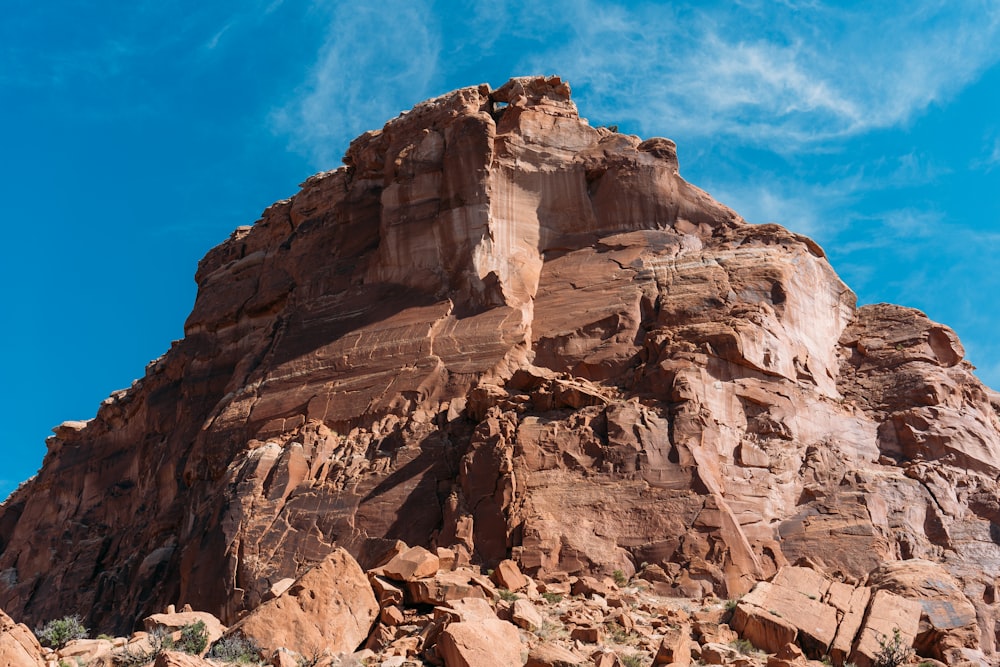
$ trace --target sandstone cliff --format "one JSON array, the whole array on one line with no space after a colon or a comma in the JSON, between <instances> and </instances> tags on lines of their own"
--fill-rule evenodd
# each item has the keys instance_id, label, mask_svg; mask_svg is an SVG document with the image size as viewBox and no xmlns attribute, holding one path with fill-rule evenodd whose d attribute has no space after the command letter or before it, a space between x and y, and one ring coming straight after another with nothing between
<instances>
[{"instance_id":1,"label":"sandstone cliff","mask_svg":"<svg viewBox=\"0 0 1000 667\"><path fill-rule=\"evenodd\" d=\"M775 225L751 225L679 176L674 142L618 134L580 119L566 84L554 77L461 89L421 105L352 142L342 168L310 177L296 196L272 205L252 227L240 228L198 264L198 298L180 340L131 387L107 398L93 420L58 426L40 473L0 508L0 608L29 623L77 611L97 630L124 632L150 613L176 601L215 613L228 624L261 603L277 581L296 576L341 545L368 567L391 539L455 549L461 560L490 566L510 556L537 579L560 572L633 574L644 563L660 565L677 595L734 597L803 556L831 575L857 584L885 562L917 558L942 564L976 610L982 650L994 651L998 625L1000 399L973 376L954 332L911 309L885 305L859 307L815 243Z\"/></svg>"}]
</instances>

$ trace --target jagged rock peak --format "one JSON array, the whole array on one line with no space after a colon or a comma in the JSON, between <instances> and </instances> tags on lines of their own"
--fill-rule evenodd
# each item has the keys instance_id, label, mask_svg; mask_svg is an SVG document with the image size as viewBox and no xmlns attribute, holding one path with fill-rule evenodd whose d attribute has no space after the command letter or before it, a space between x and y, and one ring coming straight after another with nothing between
<instances>
[{"instance_id":1,"label":"jagged rock peak","mask_svg":"<svg viewBox=\"0 0 1000 667\"><path fill-rule=\"evenodd\" d=\"M458 563L491 567L508 558L539 580L652 569L662 590L678 595L734 597L804 557L826 575L859 584L884 563L922 559L944 569L975 611L981 633L973 649L993 655L1000 604L993 575L1000 566L997 499L1000 470L1000 400L974 377L955 333L912 309L884 305L859 307L815 243L775 225L751 225L679 176L674 142L623 135L582 121L560 78L515 79L498 89L468 87L420 105L351 143L343 167L307 179L296 196L272 205L254 225L240 228L199 262L197 298L184 335L135 385L106 399L94 419L57 428L41 472L0 507L0 608L33 623L76 611L98 630L119 631L170 603L189 603L230 623L262 604L279 581L296 578L340 547L370 568L396 541L453 552Z\"/></svg>"}]
</instances>

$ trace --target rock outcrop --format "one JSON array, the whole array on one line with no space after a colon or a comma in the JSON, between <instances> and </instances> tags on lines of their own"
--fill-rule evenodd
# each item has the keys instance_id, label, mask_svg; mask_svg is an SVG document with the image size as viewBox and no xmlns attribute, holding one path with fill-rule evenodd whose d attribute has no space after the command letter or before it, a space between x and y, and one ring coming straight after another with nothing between
<instances>
[{"instance_id":1,"label":"rock outcrop","mask_svg":"<svg viewBox=\"0 0 1000 667\"><path fill-rule=\"evenodd\" d=\"M511 558L534 579L558 583L566 574L631 576L645 563L657 589L686 597L737 597L802 557L839 581L859 583L887 562L922 558L946 573L964 620L974 608L977 630L964 636L987 656L996 651L1000 554L1000 398L976 379L953 332L912 309L885 305L859 307L815 243L775 225L752 225L680 177L674 142L623 135L580 119L566 83L554 78L514 79L495 91L482 84L426 102L351 143L342 168L310 177L296 196L272 205L252 227L241 227L200 262L198 297L181 341L147 367L144 377L104 401L94 419L58 426L39 475L8 499L0 511L0 608L34 623L77 610L97 630L122 632L170 602L189 603L231 624L275 595L272 590L343 547L367 568L381 565L395 539L486 568ZM930 611L919 636L932 637L934 622Z\"/></svg>"}]
</instances>

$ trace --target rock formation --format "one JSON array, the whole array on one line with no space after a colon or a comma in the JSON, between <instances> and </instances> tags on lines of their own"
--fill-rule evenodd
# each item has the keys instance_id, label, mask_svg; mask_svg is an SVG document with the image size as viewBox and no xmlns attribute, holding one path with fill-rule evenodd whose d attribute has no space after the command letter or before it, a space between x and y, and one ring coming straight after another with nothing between
<instances>
[{"instance_id":1,"label":"rock formation","mask_svg":"<svg viewBox=\"0 0 1000 667\"><path fill-rule=\"evenodd\" d=\"M556 78L513 79L495 91L484 85L459 90L421 104L351 143L343 167L308 178L298 195L270 206L252 227L241 227L198 264L198 298L180 340L128 389L111 395L90 422L66 422L55 429L42 470L0 508L0 608L31 624L78 610L97 630L121 633L171 602L189 603L230 625L274 595L271 589L344 547L366 568L380 562L394 539L453 554L458 561L491 567L511 557L533 578L635 572L648 563L662 573L658 586L679 596L737 597L802 557L839 581L860 584L872 574L910 591L915 584L884 565L917 558L937 566L978 622L965 641L991 655L998 639L997 571L1000 564L1000 397L977 381L954 333L912 309L885 305L859 307L815 243L775 225L751 225L679 176L675 144L592 127L578 115L567 84Z\"/></svg>"}]
</instances>

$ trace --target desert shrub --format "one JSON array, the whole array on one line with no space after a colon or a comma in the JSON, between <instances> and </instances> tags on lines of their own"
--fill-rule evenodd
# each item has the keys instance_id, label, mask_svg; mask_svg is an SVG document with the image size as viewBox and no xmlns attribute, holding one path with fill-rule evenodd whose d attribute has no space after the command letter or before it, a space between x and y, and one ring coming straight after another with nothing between
<instances>
[{"instance_id":1,"label":"desert shrub","mask_svg":"<svg viewBox=\"0 0 1000 667\"><path fill-rule=\"evenodd\" d=\"M729 645L742 654L749 656L755 654L757 651L756 647L748 640L740 638L734 641Z\"/></svg>"},{"instance_id":2,"label":"desert shrub","mask_svg":"<svg viewBox=\"0 0 1000 667\"><path fill-rule=\"evenodd\" d=\"M112 662L115 667L141 667L147 665L154 660L163 650L172 646L172 642L166 639L162 630L156 629L147 636L149 646L148 650L133 646L126 646L112 652Z\"/></svg>"},{"instance_id":3,"label":"desert shrub","mask_svg":"<svg viewBox=\"0 0 1000 667\"><path fill-rule=\"evenodd\" d=\"M78 615L74 615L48 621L43 627L35 629L35 634L41 643L55 649L63 648L70 640L87 638L87 630L83 625Z\"/></svg>"},{"instance_id":4,"label":"desert shrub","mask_svg":"<svg viewBox=\"0 0 1000 667\"><path fill-rule=\"evenodd\" d=\"M622 663L625 667L644 667L642 657L638 654L631 654L619 656Z\"/></svg>"},{"instance_id":5,"label":"desert shrub","mask_svg":"<svg viewBox=\"0 0 1000 667\"><path fill-rule=\"evenodd\" d=\"M520 596L516 593L505 588L499 588L497 592L500 598L505 601L512 602L520 598Z\"/></svg>"},{"instance_id":6,"label":"desert shrub","mask_svg":"<svg viewBox=\"0 0 1000 667\"><path fill-rule=\"evenodd\" d=\"M891 638L884 635L877 639L880 646L880 648L874 657L873 667L897 667L907 662L912 652L911 648L906 644L904 639L901 634L899 627L893 629L893 634Z\"/></svg>"},{"instance_id":7,"label":"desert shrub","mask_svg":"<svg viewBox=\"0 0 1000 667\"><path fill-rule=\"evenodd\" d=\"M208 630L206 625L203 621L198 620L181 628L179 639L175 641L168 638L165 642L166 648L178 650L189 654L200 655L206 648L208 644Z\"/></svg>"},{"instance_id":8,"label":"desert shrub","mask_svg":"<svg viewBox=\"0 0 1000 667\"><path fill-rule=\"evenodd\" d=\"M622 570L616 569L613 573L613 578L615 582L618 586L624 586L628 583L628 579Z\"/></svg>"},{"instance_id":9,"label":"desert shrub","mask_svg":"<svg viewBox=\"0 0 1000 667\"><path fill-rule=\"evenodd\" d=\"M541 594L546 601L551 604L556 604L562 600L562 595L558 593L554 592L548 592L548 591Z\"/></svg>"},{"instance_id":10,"label":"desert shrub","mask_svg":"<svg viewBox=\"0 0 1000 667\"><path fill-rule=\"evenodd\" d=\"M235 635L228 637L223 637L212 645L207 657L230 663L243 664L260 664L260 649L254 641L241 635Z\"/></svg>"}]
</instances>

